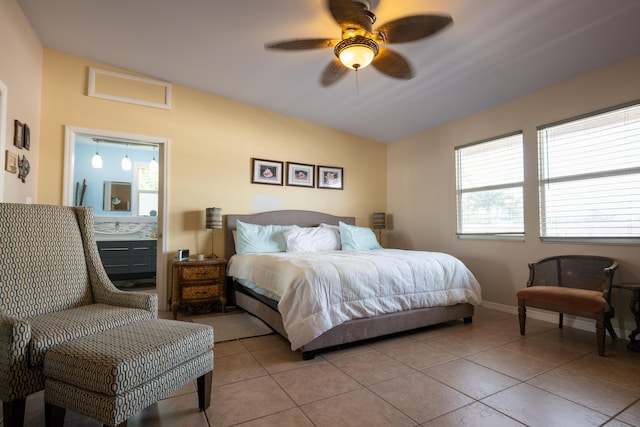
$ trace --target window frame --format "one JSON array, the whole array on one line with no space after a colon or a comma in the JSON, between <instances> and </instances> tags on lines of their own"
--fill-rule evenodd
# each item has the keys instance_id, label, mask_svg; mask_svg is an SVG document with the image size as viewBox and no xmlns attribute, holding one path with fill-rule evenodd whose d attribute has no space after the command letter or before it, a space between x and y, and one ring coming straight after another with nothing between
<instances>
[{"instance_id":1,"label":"window frame","mask_svg":"<svg viewBox=\"0 0 640 427\"><path fill-rule=\"evenodd\" d=\"M455 185L456 209L456 234L459 239L487 239L510 240L524 240L525 232L525 201L524 197L525 175L524 148L524 138L522 129L512 132L454 147L455 165L455 176L456 180ZM486 185L477 187L461 188L461 160L459 154L460 150L478 145L497 142L503 139L514 137L515 135L520 137L521 152L520 165L522 177L521 181L516 181L500 184ZM464 194L475 192L493 190L503 190L511 188L521 189L522 211L522 231L483 232L460 232L463 228L463 203L462 199Z\"/></svg>"},{"instance_id":2,"label":"window frame","mask_svg":"<svg viewBox=\"0 0 640 427\"><path fill-rule=\"evenodd\" d=\"M538 195L539 209L538 213L539 221L539 237L541 241L556 242L568 242L610 244L638 244L640 237L626 236L568 236L546 235L545 227L547 223L545 214L547 205L545 188L548 184L573 181L578 182L590 179L630 175L632 173L640 173L640 166L632 168L622 168L592 173L580 173L552 178L547 177L543 175L546 167L548 154L544 146L542 132L550 128L598 116L631 107L640 107L640 99L602 109L541 125L536 127L538 158Z\"/></svg>"}]
</instances>

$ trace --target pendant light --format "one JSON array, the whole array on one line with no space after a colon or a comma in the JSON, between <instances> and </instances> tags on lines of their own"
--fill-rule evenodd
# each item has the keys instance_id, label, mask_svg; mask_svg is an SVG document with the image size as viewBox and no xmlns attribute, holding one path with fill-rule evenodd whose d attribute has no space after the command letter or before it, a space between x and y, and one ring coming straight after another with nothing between
<instances>
[{"instance_id":1,"label":"pendant light","mask_svg":"<svg viewBox=\"0 0 640 427\"><path fill-rule=\"evenodd\" d=\"M157 146L154 146L153 151L154 149L154 153L153 158L149 163L149 168L151 172L157 172L159 168L158 162L157 162L155 154Z\"/></svg>"},{"instance_id":2,"label":"pendant light","mask_svg":"<svg viewBox=\"0 0 640 427\"><path fill-rule=\"evenodd\" d=\"M99 169L103 167L103 160L98 151L98 143L99 143L97 139L93 139L96 143L96 154L92 157L91 162L93 168Z\"/></svg>"},{"instance_id":3,"label":"pendant light","mask_svg":"<svg viewBox=\"0 0 640 427\"><path fill-rule=\"evenodd\" d=\"M130 171L132 169L132 165L131 161L128 156L128 144L126 144L126 151L125 156L122 160L121 164L122 170L126 171Z\"/></svg>"}]
</instances>

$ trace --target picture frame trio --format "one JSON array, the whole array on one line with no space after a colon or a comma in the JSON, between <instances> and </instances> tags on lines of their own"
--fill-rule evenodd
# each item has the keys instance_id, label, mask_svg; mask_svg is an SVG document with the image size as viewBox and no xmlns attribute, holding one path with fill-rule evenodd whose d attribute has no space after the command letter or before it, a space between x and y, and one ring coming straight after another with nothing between
<instances>
[{"instance_id":1,"label":"picture frame trio","mask_svg":"<svg viewBox=\"0 0 640 427\"><path fill-rule=\"evenodd\" d=\"M10 173L16 174L20 171L19 177L24 183L24 178L26 178L26 173L22 173L28 166L28 161L24 155L21 160L17 154L7 149L5 152L5 170ZM14 120L14 136L13 143L14 147L21 149L30 150L31 143L30 138L30 130L28 125L17 120ZM21 166L23 170L20 170Z\"/></svg>"},{"instance_id":2,"label":"picture frame trio","mask_svg":"<svg viewBox=\"0 0 640 427\"><path fill-rule=\"evenodd\" d=\"M286 185L289 186L344 190L344 184L343 167L313 165L287 161L285 170L285 162L254 158L252 160L252 170L251 183L259 184L276 185L283 186L286 178Z\"/></svg>"}]
</instances>

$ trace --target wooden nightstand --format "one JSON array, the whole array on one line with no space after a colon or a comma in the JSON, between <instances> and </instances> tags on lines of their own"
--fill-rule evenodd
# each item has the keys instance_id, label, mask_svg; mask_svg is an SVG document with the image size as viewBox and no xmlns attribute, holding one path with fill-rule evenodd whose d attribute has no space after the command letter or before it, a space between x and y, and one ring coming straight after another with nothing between
<instances>
[{"instance_id":1,"label":"wooden nightstand","mask_svg":"<svg viewBox=\"0 0 640 427\"><path fill-rule=\"evenodd\" d=\"M176 260L172 261L172 292L171 307L173 318L177 319L177 310L184 306L190 306L198 310L210 309L214 303L219 303L222 312L225 312L226 300L226 284L225 284L227 260L221 258L213 259L181 261Z\"/></svg>"}]
</instances>

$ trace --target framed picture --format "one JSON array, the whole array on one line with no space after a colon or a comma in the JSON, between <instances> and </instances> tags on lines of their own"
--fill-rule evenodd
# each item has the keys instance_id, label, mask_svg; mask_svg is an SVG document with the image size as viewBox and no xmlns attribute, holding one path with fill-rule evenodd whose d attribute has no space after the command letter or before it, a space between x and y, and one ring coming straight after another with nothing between
<instances>
[{"instance_id":1,"label":"framed picture","mask_svg":"<svg viewBox=\"0 0 640 427\"><path fill-rule=\"evenodd\" d=\"M317 188L338 189L342 190L344 187L343 168L339 167L322 166L318 166L317 169Z\"/></svg>"},{"instance_id":2,"label":"framed picture","mask_svg":"<svg viewBox=\"0 0 640 427\"><path fill-rule=\"evenodd\" d=\"M24 124L23 125L23 131L22 142L23 148L27 149L25 150L30 150L30 131L29 127L26 123Z\"/></svg>"},{"instance_id":3,"label":"framed picture","mask_svg":"<svg viewBox=\"0 0 640 427\"><path fill-rule=\"evenodd\" d=\"M315 166L313 165L299 163L287 162L287 178L286 182L288 186L315 187Z\"/></svg>"},{"instance_id":4,"label":"framed picture","mask_svg":"<svg viewBox=\"0 0 640 427\"><path fill-rule=\"evenodd\" d=\"M283 185L283 163L284 162L252 158L252 183L275 185Z\"/></svg>"},{"instance_id":5,"label":"framed picture","mask_svg":"<svg viewBox=\"0 0 640 427\"><path fill-rule=\"evenodd\" d=\"M23 148L23 126L21 122L17 120L14 120L14 146L21 149Z\"/></svg>"},{"instance_id":6,"label":"framed picture","mask_svg":"<svg viewBox=\"0 0 640 427\"><path fill-rule=\"evenodd\" d=\"M17 155L8 150L6 150L5 155L5 170L11 173L15 174L17 171L18 158Z\"/></svg>"}]
</instances>

